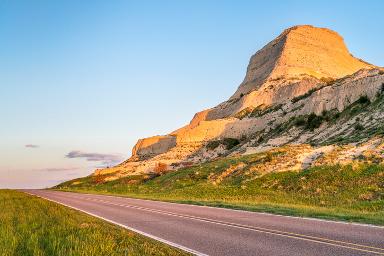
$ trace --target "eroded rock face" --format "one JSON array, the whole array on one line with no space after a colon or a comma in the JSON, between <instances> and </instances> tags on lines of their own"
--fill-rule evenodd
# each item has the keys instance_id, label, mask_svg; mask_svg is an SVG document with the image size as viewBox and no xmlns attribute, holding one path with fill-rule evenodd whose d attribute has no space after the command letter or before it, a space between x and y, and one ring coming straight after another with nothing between
<instances>
[{"instance_id":1,"label":"eroded rock face","mask_svg":"<svg viewBox=\"0 0 384 256\"><path fill-rule=\"evenodd\" d=\"M171 135L167 135L163 136L155 136L138 140L132 151L132 156L137 156L140 160L143 159L154 156L155 155L161 154L176 146L176 137Z\"/></svg>"},{"instance_id":2,"label":"eroded rock face","mask_svg":"<svg viewBox=\"0 0 384 256\"><path fill-rule=\"evenodd\" d=\"M297 78L304 75L309 75L319 79L324 78L331 78L336 79L353 73L363 68L371 67L371 65L353 57L349 52L341 36L332 30L305 25L293 27L286 30L278 37L252 56L243 82L235 93L231 98L235 98L240 96L240 94L246 94L253 90L258 89L268 80L280 80L286 78Z\"/></svg>"},{"instance_id":3,"label":"eroded rock face","mask_svg":"<svg viewBox=\"0 0 384 256\"><path fill-rule=\"evenodd\" d=\"M364 94L372 99L379 91L383 90L384 76L383 70L353 57L349 52L341 36L328 29L305 26L293 27L287 30L252 56L244 80L235 93L230 99L213 108L201 111L195 115L189 124L165 136L156 136L139 140L132 151L132 157L125 162L115 167L97 171L98 174L115 172L121 176L137 173L151 172L158 163L162 163L172 169L194 162L204 161L224 152L217 153L207 152L203 146L209 141L225 138L234 138L239 139L251 137L262 131L268 131L295 116L335 109L341 111ZM277 110L255 117L236 118L237 114L241 111L262 107L267 109L273 106L280 106ZM287 143L290 139L277 138L277 145ZM291 101L297 97L302 96L309 92L312 92L298 101ZM271 144L266 147L275 146ZM247 144L242 147L246 148Z\"/></svg>"},{"instance_id":4,"label":"eroded rock face","mask_svg":"<svg viewBox=\"0 0 384 256\"><path fill-rule=\"evenodd\" d=\"M201 112L191 121L194 123L195 119L202 120L211 120L225 118L230 116L248 107L256 107L260 105L270 105L283 103L314 88L322 83L328 83L331 81L354 73L361 69L369 69L375 67L352 56L349 52L344 42L342 37L335 32L328 29L306 25L304 26L297 26L286 30L274 40L269 43L255 54L251 57L244 80L230 99L213 108Z\"/></svg>"}]
</instances>

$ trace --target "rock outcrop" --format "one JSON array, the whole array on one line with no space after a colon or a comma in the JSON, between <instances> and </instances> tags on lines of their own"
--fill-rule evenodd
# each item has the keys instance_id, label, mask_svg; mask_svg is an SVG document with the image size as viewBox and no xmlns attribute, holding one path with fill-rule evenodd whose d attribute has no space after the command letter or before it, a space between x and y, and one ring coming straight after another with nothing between
<instances>
[{"instance_id":1,"label":"rock outcrop","mask_svg":"<svg viewBox=\"0 0 384 256\"><path fill-rule=\"evenodd\" d=\"M132 156L137 157L137 160L143 160L151 157L155 155L161 154L166 152L170 149L176 146L176 137L171 135L167 135L163 136L155 136L143 139L139 139L138 141L132 150Z\"/></svg>"},{"instance_id":2,"label":"rock outcrop","mask_svg":"<svg viewBox=\"0 0 384 256\"><path fill-rule=\"evenodd\" d=\"M342 111L362 96L366 96L372 100L383 90L384 76L383 70L352 56L349 52L341 36L332 30L305 25L289 28L251 57L244 80L230 99L213 108L202 111L196 114L189 124L167 135L140 139L132 150L132 157L123 163L115 167L103 170L98 170L96 174L116 173L116 177L138 173L153 172L158 164L166 165L169 170L194 163L207 160L228 153L233 153L221 146L216 150L209 150L206 146L209 141L218 141L228 138L236 139L241 144L237 153L247 151L247 147L252 147L256 140L260 140L260 133L265 135L276 127L298 115L306 115L312 113L319 114L325 111ZM279 138L279 145L290 141Z\"/></svg>"},{"instance_id":3,"label":"rock outcrop","mask_svg":"<svg viewBox=\"0 0 384 256\"><path fill-rule=\"evenodd\" d=\"M290 78L294 79L303 76L312 76L318 79L327 78L340 78L358 71L360 69L373 66L353 57L349 52L341 36L332 30L310 26L298 26L287 29L283 33L252 56L243 82L232 97L233 98L239 97L242 94L247 94L251 91L260 88L267 80L271 81Z\"/></svg>"}]
</instances>

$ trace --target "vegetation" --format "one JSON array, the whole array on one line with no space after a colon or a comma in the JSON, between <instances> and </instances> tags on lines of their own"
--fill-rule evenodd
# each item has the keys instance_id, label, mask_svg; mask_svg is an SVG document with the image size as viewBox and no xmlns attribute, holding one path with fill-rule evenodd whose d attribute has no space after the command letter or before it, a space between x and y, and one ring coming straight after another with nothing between
<instances>
[{"instance_id":1,"label":"vegetation","mask_svg":"<svg viewBox=\"0 0 384 256\"><path fill-rule=\"evenodd\" d=\"M269 113L277 111L281 109L283 105L281 104L276 104L278 105L271 106L266 108L265 105L261 105L257 107L251 108L253 107L248 107L240 111L234 115L234 117L240 119L240 120L246 117L251 118L260 117Z\"/></svg>"},{"instance_id":2,"label":"vegetation","mask_svg":"<svg viewBox=\"0 0 384 256\"><path fill-rule=\"evenodd\" d=\"M358 104L363 104L361 105L370 104L370 99L365 95L363 96L361 96L357 101Z\"/></svg>"},{"instance_id":3,"label":"vegetation","mask_svg":"<svg viewBox=\"0 0 384 256\"><path fill-rule=\"evenodd\" d=\"M147 238L90 216L65 207L46 200L15 191L5 190L0 190L0 247L1 255L5 256L10 255L45 255L49 256L60 255L64 256L71 255L184 255L184 253L161 243Z\"/></svg>"},{"instance_id":4,"label":"vegetation","mask_svg":"<svg viewBox=\"0 0 384 256\"><path fill-rule=\"evenodd\" d=\"M160 175L165 172L167 171L168 167L168 165L164 163L158 162L160 163L157 163L154 169L154 173Z\"/></svg>"},{"instance_id":5,"label":"vegetation","mask_svg":"<svg viewBox=\"0 0 384 256\"><path fill-rule=\"evenodd\" d=\"M322 116L317 116L316 114L312 113L307 117L306 124L305 128L312 131L317 128L321 125L324 119L324 117Z\"/></svg>"},{"instance_id":6,"label":"vegetation","mask_svg":"<svg viewBox=\"0 0 384 256\"><path fill-rule=\"evenodd\" d=\"M296 97L291 100L292 103L295 103L310 96L315 92L325 87L333 84L338 82L338 80L336 80L330 77L323 77L319 79L321 80L320 81L324 83L324 84L315 88L313 88L308 91L304 94Z\"/></svg>"},{"instance_id":7,"label":"vegetation","mask_svg":"<svg viewBox=\"0 0 384 256\"><path fill-rule=\"evenodd\" d=\"M356 123L355 126L355 130L361 131L364 130L364 126L361 124L360 123Z\"/></svg>"},{"instance_id":8,"label":"vegetation","mask_svg":"<svg viewBox=\"0 0 384 256\"><path fill-rule=\"evenodd\" d=\"M301 95L298 96L293 98L291 101L293 103L295 103L310 96L317 90L318 90L317 88L313 88L311 89L307 92L305 94Z\"/></svg>"},{"instance_id":9,"label":"vegetation","mask_svg":"<svg viewBox=\"0 0 384 256\"><path fill-rule=\"evenodd\" d=\"M304 127L304 129L313 131L314 129L319 128L324 121L330 122L335 120L340 117L339 113L335 111L323 111L321 115L317 115L314 113L308 114L310 115L299 116L292 118L289 123L294 125L298 127Z\"/></svg>"},{"instance_id":10,"label":"vegetation","mask_svg":"<svg viewBox=\"0 0 384 256\"><path fill-rule=\"evenodd\" d=\"M244 109L235 114L234 117L240 119L240 120L244 118L250 116L248 115L252 112L252 108L248 107Z\"/></svg>"},{"instance_id":11,"label":"vegetation","mask_svg":"<svg viewBox=\"0 0 384 256\"><path fill-rule=\"evenodd\" d=\"M271 106L267 108L263 108L263 106L261 106L257 108L253 109L249 116L250 117L254 118L255 117L260 117L269 113L277 111L281 109L283 105L281 104L276 104L278 105Z\"/></svg>"},{"instance_id":12,"label":"vegetation","mask_svg":"<svg viewBox=\"0 0 384 256\"><path fill-rule=\"evenodd\" d=\"M287 154L282 151L274 151L245 156L221 159L199 165L181 169L156 177L145 175L135 175L100 184L93 182L94 176L85 177L64 183L56 187L56 189L91 193L115 194L140 198L225 207L292 215L316 217L377 224L384 225L384 166L379 164L357 163L345 166L334 165L313 167L301 172L288 171L277 173L263 173L262 167L268 165L275 165L276 158Z\"/></svg>"},{"instance_id":13,"label":"vegetation","mask_svg":"<svg viewBox=\"0 0 384 256\"><path fill-rule=\"evenodd\" d=\"M364 139L373 137L374 136L379 136L384 135L384 123L379 121L380 116L376 116L381 113L384 106L384 93L378 93L376 98L371 102L367 96L363 96L349 106L343 111L339 113L338 118L343 122L347 120L352 120L354 117L356 122L352 128L354 129L352 133L343 136L339 135L337 137L331 138L325 143L328 144L337 143L344 144L358 142Z\"/></svg>"},{"instance_id":14,"label":"vegetation","mask_svg":"<svg viewBox=\"0 0 384 256\"><path fill-rule=\"evenodd\" d=\"M210 141L207 143L206 148L209 150L213 150L217 148L218 146L223 145L225 146L226 150L229 150L233 148L239 144L240 144L240 141L238 139L234 138L225 138L221 140L216 140Z\"/></svg>"}]
</instances>

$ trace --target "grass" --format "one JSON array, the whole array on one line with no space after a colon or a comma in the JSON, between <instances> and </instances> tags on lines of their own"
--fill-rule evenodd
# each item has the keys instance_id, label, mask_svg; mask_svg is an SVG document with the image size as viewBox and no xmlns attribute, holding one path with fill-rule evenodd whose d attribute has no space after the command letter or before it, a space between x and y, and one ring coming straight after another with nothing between
<instances>
[{"instance_id":1,"label":"grass","mask_svg":"<svg viewBox=\"0 0 384 256\"><path fill-rule=\"evenodd\" d=\"M25 256L32 255L36 256L41 255L61 255L65 256L70 255L186 255L185 253L156 241L147 238L90 216L54 203L37 197L28 195L21 192L9 190L0 190L0 253L2 256L13 255L21 255Z\"/></svg>"},{"instance_id":2,"label":"grass","mask_svg":"<svg viewBox=\"0 0 384 256\"><path fill-rule=\"evenodd\" d=\"M384 166L379 164L356 163L344 166L337 165L313 167L307 170L298 172L291 171L276 173L261 173L262 166L273 164L275 159L285 152L274 152L272 153L263 153L247 156L227 158L214 161L197 166L190 167L167 173L160 176L138 175L121 178L113 181L103 182L101 177L90 176L78 179L61 184L54 188L60 190L93 193L112 194L139 198L224 207L299 216L313 217L384 225Z\"/></svg>"}]
</instances>

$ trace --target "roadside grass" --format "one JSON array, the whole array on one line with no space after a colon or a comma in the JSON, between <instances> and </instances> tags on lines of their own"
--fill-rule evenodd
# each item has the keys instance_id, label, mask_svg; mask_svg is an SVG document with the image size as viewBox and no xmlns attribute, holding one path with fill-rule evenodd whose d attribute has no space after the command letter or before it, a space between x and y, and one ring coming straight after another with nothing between
<instances>
[{"instance_id":1,"label":"roadside grass","mask_svg":"<svg viewBox=\"0 0 384 256\"><path fill-rule=\"evenodd\" d=\"M361 163L357 162L349 165L330 165L313 167L303 171L292 171L273 173L258 173L257 164L263 165L274 159L274 155L262 154L221 159L167 173L160 176L140 175L130 176L107 182L100 182L104 177L90 176L66 182L53 188L58 190L88 193L111 194L146 199L222 207L265 212L287 215L311 217L384 225L384 166L380 164ZM247 166L242 169L236 169L236 166Z\"/></svg>"},{"instance_id":2,"label":"roadside grass","mask_svg":"<svg viewBox=\"0 0 384 256\"><path fill-rule=\"evenodd\" d=\"M188 255L188 254L158 242L77 211L34 196L27 195L21 192L9 190L0 190L0 255L4 256L11 255L21 255L25 256L32 255L36 256L43 255L61 255L65 256L70 255Z\"/></svg>"}]
</instances>

